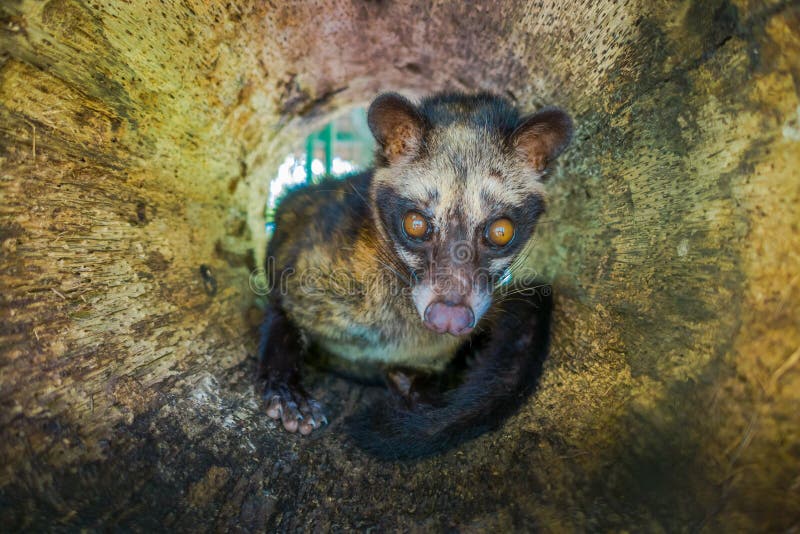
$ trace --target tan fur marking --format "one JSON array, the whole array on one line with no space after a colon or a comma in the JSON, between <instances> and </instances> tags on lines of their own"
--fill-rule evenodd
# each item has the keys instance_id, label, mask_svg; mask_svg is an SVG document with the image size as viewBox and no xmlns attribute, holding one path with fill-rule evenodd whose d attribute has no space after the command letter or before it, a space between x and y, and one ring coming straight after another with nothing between
<instances>
[{"instance_id":1,"label":"tan fur marking","mask_svg":"<svg viewBox=\"0 0 800 534\"><path fill-rule=\"evenodd\" d=\"M387 158L390 162L395 162L402 157L411 155L417 150L419 133L413 126L406 124L400 124L394 128L388 138L384 151Z\"/></svg>"}]
</instances>

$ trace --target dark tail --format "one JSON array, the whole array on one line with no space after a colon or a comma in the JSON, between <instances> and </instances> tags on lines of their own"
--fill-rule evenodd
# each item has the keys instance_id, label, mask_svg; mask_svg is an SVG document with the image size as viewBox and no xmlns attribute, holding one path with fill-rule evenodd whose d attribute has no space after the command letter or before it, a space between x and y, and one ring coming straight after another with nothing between
<instances>
[{"instance_id":1,"label":"dark tail","mask_svg":"<svg viewBox=\"0 0 800 534\"><path fill-rule=\"evenodd\" d=\"M443 451L498 427L524 400L536 387L548 349L552 304L552 298L549 291L536 291L535 296L516 293L500 303L492 319L487 343L476 355L475 361L461 385L445 394L443 406L423 408L411 411L387 404L375 406L351 419L349 423L350 433L361 448L383 459L407 459L431 455Z\"/></svg>"}]
</instances>

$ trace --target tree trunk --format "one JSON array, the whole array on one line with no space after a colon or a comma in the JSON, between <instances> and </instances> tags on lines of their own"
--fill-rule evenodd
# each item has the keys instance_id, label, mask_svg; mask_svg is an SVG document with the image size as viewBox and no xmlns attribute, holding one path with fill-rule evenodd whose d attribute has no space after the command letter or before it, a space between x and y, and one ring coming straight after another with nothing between
<instances>
[{"instance_id":1,"label":"tree trunk","mask_svg":"<svg viewBox=\"0 0 800 534\"><path fill-rule=\"evenodd\" d=\"M445 3L371 2L291 3L171 1L110 2L9 0L0 7L0 519L14 529L95 527L192 530L330 528L605 530L784 530L800 527L800 7L792 1L646 2L642 1ZM389 89L418 95L445 88L504 92L528 110L552 103L570 110L577 122L576 138L549 182L549 213L537 232L528 265L553 282L557 305L553 345L538 392L503 428L444 455L412 464L382 464L350 448L341 420L374 393L360 386L311 372L310 384L332 413L329 430L307 439L285 434L266 418L252 386L259 305L248 278L264 253L263 217L267 186L287 146L337 112Z\"/></svg>"}]
</instances>

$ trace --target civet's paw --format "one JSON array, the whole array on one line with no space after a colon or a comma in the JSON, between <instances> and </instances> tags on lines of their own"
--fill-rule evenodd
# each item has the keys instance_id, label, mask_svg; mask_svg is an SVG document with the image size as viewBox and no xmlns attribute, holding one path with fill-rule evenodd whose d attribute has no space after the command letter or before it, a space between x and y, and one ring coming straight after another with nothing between
<instances>
[{"instance_id":1,"label":"civet's paw","mask_svg":"<svg viewBox=\"0 0 800 534\"><path fill-rule=\"evenodd\" d=\"M307 435L327 423L327 419L320 404L299 387L293 386L283 383L273 383L269 381L264 390L263 397L266 404L266 412L269 417L276 420L280 420L287 431L293 433L298 431L303 435Z\"/></svg>"}]
</instances>

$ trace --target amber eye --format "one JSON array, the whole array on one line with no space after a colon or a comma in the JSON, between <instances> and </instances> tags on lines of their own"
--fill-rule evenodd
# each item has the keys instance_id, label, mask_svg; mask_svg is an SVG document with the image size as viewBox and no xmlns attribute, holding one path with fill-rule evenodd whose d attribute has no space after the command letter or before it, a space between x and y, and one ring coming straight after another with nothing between
<instances>
[{"instance_id":1,"label":"amber eye","mask_svg":"<svg viewBox=\"0 0 800 534\"><path fill-rule=\"evenodd\" d=\"M416 239L424 239L428 233L429 224L423 215L415 211L409 211L405 216L403 222L403 226L406 233L409 237Z\"/></svg>"},{"instance_id":2,"label":"amber eye","mask_svg":"<svg viewBox=\"0 0 800 534\"><path fill-rule=\"evenodd\" d=\"M514 235L514 226L511 220L507 218L501 218L490 223L487 229L487 239L493 244L497 246L505 246L511 241Z\"/></svg>"}]
</instances>

